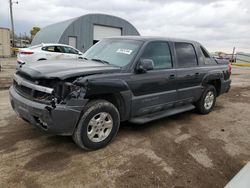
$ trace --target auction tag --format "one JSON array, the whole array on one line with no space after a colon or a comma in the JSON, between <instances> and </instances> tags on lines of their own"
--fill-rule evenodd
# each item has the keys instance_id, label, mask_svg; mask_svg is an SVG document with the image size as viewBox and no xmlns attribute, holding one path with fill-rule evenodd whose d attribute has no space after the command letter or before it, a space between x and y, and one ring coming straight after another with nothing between
<instances>
[{"instance_id":1,"label":"auction tag","mask_svg":"<svg viewBox=\"0 0 250 188\"><path fill-rule=\"evenodd\" d=\"M134 50L126 49L119 49L115 52L120 53L126 54L130 55L133 51Z\"/></svg>"}]
</instances>

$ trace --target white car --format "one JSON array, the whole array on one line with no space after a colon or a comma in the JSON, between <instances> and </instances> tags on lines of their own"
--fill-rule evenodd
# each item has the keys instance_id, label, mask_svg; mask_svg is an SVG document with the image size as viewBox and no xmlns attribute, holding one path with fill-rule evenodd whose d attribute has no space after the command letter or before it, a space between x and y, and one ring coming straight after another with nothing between
<instances>
[{"instance_id":1,"label":"white car","mask_svg":"<svg viewBox=\"0 0 250 188\"><path fill-rule=\"evenodd\" d=\"M59 59L82 59L83 57L83 53L76 49L71 46L63 44L42 43L42 44L29 47L30 48L21 48L17 56L17 61L19 65L22 63L32 63L38 61L46 60Z\"/></svg>"}]
</instances>

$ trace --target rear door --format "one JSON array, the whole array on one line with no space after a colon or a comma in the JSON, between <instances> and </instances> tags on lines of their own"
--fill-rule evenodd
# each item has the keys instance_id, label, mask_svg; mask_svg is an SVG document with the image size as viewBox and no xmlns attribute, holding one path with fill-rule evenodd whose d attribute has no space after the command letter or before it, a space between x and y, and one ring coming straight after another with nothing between
<instances>
[{"instance_id":1,"label":"rear door","mask_svg":"<svg viewBox=\"0 0 250 188\"><path fill-rule=\"evenodd\" d=\"M147 44L141 56L141 59L149 59L153 60L154 64L154 69L146 72L147 73L134 73L130 81L129 79L128 84L133 93L132 106L132 116L138 116L155 112L166 109L172 107L176 99L176 82L175 78L176 74L175 70L173 68L172 58L170 48L168 42L164 41L155 41Z\"/></svg>"},{"instance_id":2,"label":"rear door","mask_svg":"<svg viewBox=\"0 0 250 188\"><path fill-rule=\"evenodd\" d=\"M190 43L180 42L175 42L174 44L175 48L175 52L177 64L177 78L176 82L177 86L177 96L178 100L180 103L187 102L191 102L196 100L199 98L202 91L201 81L202 77L201 72L201 67L199 67L198 60L194 45Z\"/></svg>"}]
</instances>

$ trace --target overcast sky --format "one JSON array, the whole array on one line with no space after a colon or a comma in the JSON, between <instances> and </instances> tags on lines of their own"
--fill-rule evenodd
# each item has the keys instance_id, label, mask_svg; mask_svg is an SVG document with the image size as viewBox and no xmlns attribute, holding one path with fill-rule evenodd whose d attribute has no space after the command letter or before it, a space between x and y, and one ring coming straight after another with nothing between
<instances>
[{"instance_id":1,"label":"overcast sky","mask_svg":"<svg viewBox=\"0 0 250 188\"><path fill-rule=\"evenodd\" d=\"M207 47L209 51L221 51L232 52L234 45L237 51L250 52L250 0L234 0L230 1L214 0L18 0L18 4L13 4L14 19L15 29L17 34L26 32L28 34L32 26L38 26L42 28L47 25L89 13L105 13L121 17L132 23L139 31L141 35L154 36L162 36L183 38L195 40L199 41ZM10 27L9 8L9 0L0 0L0 27Z\"/></svg>"}]
</instances>

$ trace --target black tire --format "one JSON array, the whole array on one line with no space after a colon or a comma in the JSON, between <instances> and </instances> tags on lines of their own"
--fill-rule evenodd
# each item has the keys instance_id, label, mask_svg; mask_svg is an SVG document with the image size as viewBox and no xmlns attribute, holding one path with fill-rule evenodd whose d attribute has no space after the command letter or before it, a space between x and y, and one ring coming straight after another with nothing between
<instances>
[{"instance_id":1,"label":"black tire","mask_svg":"<svg viewBox=\"0 0 250 188\"><path fill-rule=\"evenodd\" d=\"M73 134L73 139L77 145L83 149L88 150L93 150L102 148L109 144L115 137L119 129L120 123L120 117L119 112L115 106L111 103L105 100L93 100L88 103L84 108L82 116ZM107 137L103 140L99 142L95 142L90 139L88 134L89 122L99 114L104 112L108 114L112 118L113 124L113 125L110 132Z\"/></svg>"},{"instance_id":2,"label":"black tire","mask_svg":"<svg viewBox=\"0 0 250 188\"><path fill-rule=\"evenodd\" d=\"M201 97L196 103L195 106L196 104L196 109L198 113L203 114L207 114L211 112L213 110L216 100L217 93L215 87L212 85L207 85ZM207 108L205 106L205 99L208 94L210 93L208 92L212 92L214 97L213 100L211 107Z\"/></svg>"}]
</instances>

